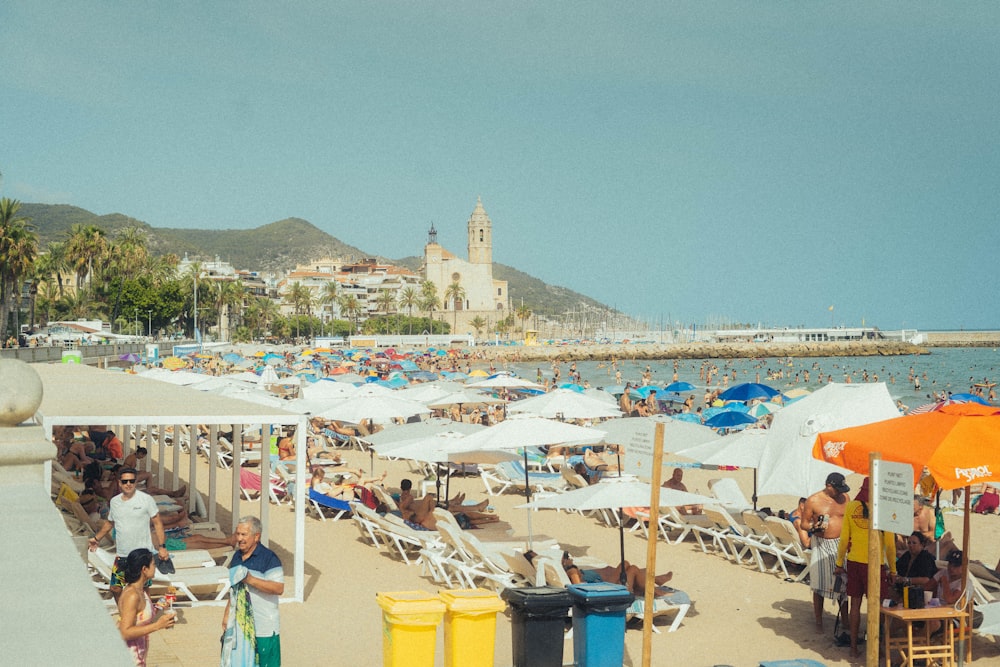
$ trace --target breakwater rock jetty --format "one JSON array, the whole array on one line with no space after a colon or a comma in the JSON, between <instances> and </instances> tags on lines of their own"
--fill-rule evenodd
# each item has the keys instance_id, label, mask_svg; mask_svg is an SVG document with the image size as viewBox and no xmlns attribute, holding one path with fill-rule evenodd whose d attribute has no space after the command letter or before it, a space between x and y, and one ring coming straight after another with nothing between
<instances>
[{"instance_id":1,"label":"breakwater rock jetty","mask_svg":"<svg viewBox=\"0 0 1000 667\"><path fill-rule=\"evenodd\" d=\"M762 343L711 343L550 345L506 347L502 346L489 349L484 356L516 362L553 361L601 361L613 359L625 360L708 359L790 357L873 356L923 355L930 352L926 349L909 343L882 341L859 342Z\"/></svg>"}]
</instances>

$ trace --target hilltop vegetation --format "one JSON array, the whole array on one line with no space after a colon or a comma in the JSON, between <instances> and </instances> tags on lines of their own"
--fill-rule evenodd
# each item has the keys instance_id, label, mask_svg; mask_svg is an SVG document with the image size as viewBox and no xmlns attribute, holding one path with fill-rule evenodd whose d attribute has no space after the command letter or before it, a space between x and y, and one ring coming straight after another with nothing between
<instances>
[{"instance_id":1,"label":"hilltop vegetation","mask_svg":"<svg viewBox=\"0 0 1000 667\"><path fill-rule=\"evenodd\" d=\"M21 213L32 220L39 237L39 245L42 250L51 242L64 240L74 224L94 225L103 228L111 238L122 229L132 226L142 229L148 236L148 246L151 253L187 255L192 259L213 259L217 256L241 269L272 271L288 270L298 264L325 257L356 259L375 257L418 272L422 259L415 256L394 260L346 244L303 219L289 218L252 229L205 230L154 227L143 221L118 213L99 216L82 208L66 205L22 204ZM520 270L501 264L494 264L495 278L508 281L512 303L519 308L522 302L535 314L545 317L554 317L568 311L581 309L611 310L595 300L563 287L550 285Z\"/></svg>"}]
</instances>

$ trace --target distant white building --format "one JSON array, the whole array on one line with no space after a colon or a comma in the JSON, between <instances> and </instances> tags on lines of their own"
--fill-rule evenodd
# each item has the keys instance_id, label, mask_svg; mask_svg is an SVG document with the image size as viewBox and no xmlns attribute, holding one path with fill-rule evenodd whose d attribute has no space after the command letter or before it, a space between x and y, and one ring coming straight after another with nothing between
<instances>
[{"instance_id":1,"label":"distant white building","mask_svg":"<svg viewBox=\"0 0 1000 667\"><path fill-rule=\"evenodd\" d=\"M460 259L437 243L437 233L432 224L424 251L423 277L435 285L442 304L442 319L454 326L453 333L471 331L470 321L479 316L490 326L511 313L507 281L493 279L492 254L492 223L479 197L467 224L467 243L468 261ZM458 283L466 295L461 299L445 299L446 292L452 283Z\"/></svg>"},{"instance_id":2,"label":"distant white building","mask_svg":"<svg viewBox=\"0 0 1000 667\"><path fill-rule=\"evenodd\" d=\"M294 308L283 299L296 282L309 290L316 304L313 313L325 321L333 319L354 319L341 312L340 304L335 300L324 301L323 297L328 291L326 286L331 283L337 284L337 294L354 296L358 301L360 308L357 318L359 322L380 314L393 314L399 312L399 292L407 286L419 288L420 277L407 269L388 264L382 264L373 259L366 259L359 262L349 262L327 258L297 266L277 283L277 292L283 314L291 314ZM388 312L379 306L379 295L385 292L391 293L393 306Z\"/></svg>"}]
</instances>

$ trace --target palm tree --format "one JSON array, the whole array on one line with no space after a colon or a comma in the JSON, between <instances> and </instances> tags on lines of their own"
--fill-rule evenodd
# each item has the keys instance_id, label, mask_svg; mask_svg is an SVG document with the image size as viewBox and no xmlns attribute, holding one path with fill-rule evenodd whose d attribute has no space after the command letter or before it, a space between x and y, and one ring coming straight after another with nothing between
<instances>
[{"instance_id":1,"label":"palm tree","mask_svg":"<svg viewBox=\"0 0 1000 667\"><path fill-rule=\"evenodd\" d=\"M419 307L421 302L420 293L412 286L406 286L399 294L399 305L407 309L409 322L409 334L412 335L412 312L414 307Z\"/></svg>"},{"instance_id":2,"label":"palm tree","mask_svg":"<svg viewBox=\"0 0 1000 667\"><path fill-rule=\"evenodd\" d=\"M516 309L516 316L521 320L522 324L522 339L525 334L525 324L526 320L530 319L533 313L529 307L522 304L520 307Z\"/></svg>"},{"instance_id":3,"label":"palm tree","mask_svg":"<svg viewBox=\"0 0 1000 667\"><path fill-rule=\"evenodd\" d=\"M82 287L85 281L89 283L92 276L95 261L103 255L107 249L107 240L104 230L94 225L85 225L78 223L71 227L67 244L67 258L76 272L78 288Z\"/></svg>"},{"instance_id":4,"label":"palm tree","mask_svg":"<svg viewBox=\"0 0 1000 667\"><path fill-rule=\"evenodd\" d=\"M358 331L358 316L362 309L361 303L354 294L342 294L338 300L341 313L345 314L352 318L353 322L352 332Z\"/></svg>"},{"instance_id":5,"label":"palm tree","mask_svg":"<svg viewBox=\"0 0 1000 667\"><path fill-rule=\"evenodd\" d=\"M67 319L82 319L97 318L102 319L107 315L106 304L94 299L92 290L88 288L83 288L67 294L61 299L58 305L58 312L62 313Z\"/></svg>"},{"instance_id":6,"label":"palm tree","mask_svg":"<svg viewBox=\"0 0 1000 667\"><path fill-rule=\"evenodd\" d=\"M38 258L44 261L43 267L39 268L40 274L43 273L46 275L39 275L40 281L44 282L51 278L55 278L58 286L58 292L60 299L64 294L63 274L71 270L71 266L68 260L67 251L67 242L63 241L55 241L49 243L45 253Z\"/></svg>"},{"instance_id":7,"label":"palm tree","mask_svg":"<svg viewBox=\"0 0 1000 667\"><path fill-rule=\"evenodd\" d=\"M302 285L299 281L295 281L290 285L289 289L284 298L285 303L293 307L293 311L296 316L304 312L308 314L311 306L311 293L308 287ZM296 339L300 334L299 328L300 322L300 318L296 317Z\"/></svg>"},{"instance_id":8,"label":"palm tree","mask_svg":"<svg viewBox=\"0 0 1000 667\"><path fill-rule=\"evenodd\" d=\"M319 304L324 305L328 305L330 308L330 316L332 320L333 315L334 305L338 304L339 290L339 286L337 282L332 279L324 284L320 292L318 299Z\"/></svg>"},{"instance_id":9,"label":"palm tree","mask_svg":"<svg viewBox=\"0 0 1000 667\"><path fill-rule=\"evenodd\" d=\"M466 295L466 292L457 279L446 288L444 296L445 302L452 304L453 314L453 330L457 330L457 313L461 308Z\"/></svg>"},{"instance_id":10,"label":"palm tree","mask_svg":"<svg viewBox=\"0 0 1000 667\"><path fill-rule=\"evenodd\" d=\"M8 316L13 302L16 306L14 328L19 331L20 280L32 269L37 254L38 240L27 218L19 216L20 201L3 198L0 202L0 335L6 335Z\"/></svg>"},{"instance_id":11,"label":"palm tree","mask_svg":"<svg viewBox=\"0 0 1000 667\"><path fill-rule=\"evenodd\" d=\"M242 282L238 281L218 281L214 282L211 289L214 307L217 312L218 322L217 321L219 340L226 340L229 332L230 307L241 303L244 292Z\"/></svg>"},{"instance_id":12,"label":"palm tree","mask_svg":"<svg viewBox=\"0 0 1000 667\"><path fill-rule=\"evenodd\" d=\"M487 324L485 320L479 316L477 316L471 320L470 324L476 332L477 337L480 335L481 331L485 328Z\"/></svg>"},{"instance_id":13,"label":"palm tree","mask_svg":"<svg viewBox=\"0 0 1000 667\"><path fill-rule=\"evenodd\" d=\"M59 299L59 295L57 289L53 286L51 282L43 282L40 286L38 293L38 301L37 305L41 313L39 320L41 327L45 327L52 318L52 315Z\"/></svg>"},{"instance_id":14,"label":"palm tree","mask_svg":"<svg viewBox=\"0 0 1000 667\"><path fill-rule=\"evenodd\" d=\"M197 336L195 329L198 320L197 309L197 300L201 298L202 286L204 282L202 275L203 270L200 262L192 262L188 267L186 274L182 279L185 286L185 291L189 285L192 298L192 315L193 321L192 335Z\"/></svg>"},{"instance_id":15,"label":"palm tree","mask_svg":"<svg viewBox=\"0 0 1000 667\"><path fill-rule=\"evenodd\" d=\"M386 333L389 334L389 320L388 315L395 305L396 301L395 297L392 291L388 290L380 290L376 299L378 310L386 314Z\"/></svg>"},{"instance_id":16,"label":"palm tree","mask_svg":"<svg viewBox=\"0 0 1000 667\"><path fill-rule=\"evenodd\" d=\"M430 333L434 334L434 325L433 314L435 309L440 305L437 293L437 287L431 280L426 280L421 283L421 300L420 307L429 312L430 328Z\"/></svg>"},{"instance_id":17,"label":"palm tree","mask_svg":"<svg viewBox=\"0 0 1000 667\"><path fill-rule=\"evenodd\" d=\"M134 225L122 229L107 248L107 261L101 264L105 268L104 277L116 283L115 298L111 314L113 321L117 316L121 297L125 282L136 278L146 264L148 255L146 234L142 229Z\"/></svg>"}]
</instances>

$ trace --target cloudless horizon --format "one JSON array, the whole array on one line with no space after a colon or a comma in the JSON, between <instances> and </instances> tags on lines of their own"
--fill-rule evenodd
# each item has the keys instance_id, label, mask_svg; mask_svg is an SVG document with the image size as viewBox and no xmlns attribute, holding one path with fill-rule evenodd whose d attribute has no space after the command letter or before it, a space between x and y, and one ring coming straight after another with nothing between
<instances>
[{"instance_id":1,"label":"cloudless horizon","mask_svg":"<svg viewBox=\"0 0 1000 667\"><path fill-rule=\"evenodd\" d=\"M119 212L158 227L247 229L290 217L303 218L346 243L393 259L421 254L432 222L443 246L464 258L466 223L479 196L493 222L494 260L652 322L723 320L778 326L870 325L885 328L1000 328L996 267L1000 166L999 5L988 3L635 3L346 3L82 3L12 0L0 6L0 82L6 94L0 138L0 195L33 203L70 204L101 214Z\"/></svg>"}]
</instances>

